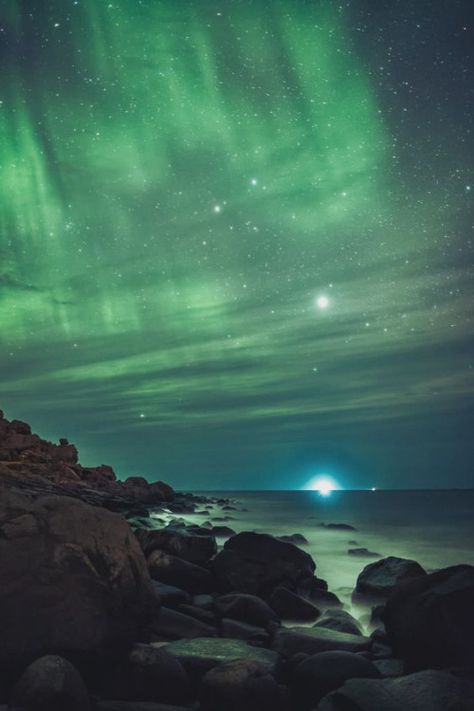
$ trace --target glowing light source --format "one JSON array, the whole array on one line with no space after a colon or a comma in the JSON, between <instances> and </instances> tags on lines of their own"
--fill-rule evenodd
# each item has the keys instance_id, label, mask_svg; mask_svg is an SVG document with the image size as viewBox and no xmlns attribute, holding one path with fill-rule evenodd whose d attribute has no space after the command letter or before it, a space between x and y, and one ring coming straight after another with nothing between
<instances>
[{"instance_id":1,"label":"glowing light source","mask_svg":"<svg viewBox=\"0 0 474 711\"><path fill-rule=\"evenodd\" d=\"M318 297L317 296L316 303L319 309L326 309L329 305L329 299L326 295L322 295Z\"/></svg>"},{"instance_id":2,"label":"glowing light source","mask_svg":"<svg viewBox=\"0 0 474 711\"><path fill-rule=\"evenodd\" d=\"M332 491L340 489L340 488L336 481L330 477L325 475L317 476L310 480L304 488L307 490L316 491L322 496L326 497L330 495Z\"/></svg>"}]
</instances>

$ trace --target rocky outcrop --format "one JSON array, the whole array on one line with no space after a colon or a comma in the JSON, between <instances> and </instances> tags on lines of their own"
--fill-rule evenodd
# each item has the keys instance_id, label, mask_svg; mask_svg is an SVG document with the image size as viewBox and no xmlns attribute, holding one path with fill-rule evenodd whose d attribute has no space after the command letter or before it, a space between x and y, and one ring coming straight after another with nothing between
<instances>
[{"instance_id":1,"label":"rocky outcrop","mask_svg":"<svg viewBox=\"0 0 474 711\"><path fill-rule=\"evenodd\" d=\"M42 497L34 501L21 495L3 491L0 500L0 567L2 578L0 589L0 625L2 640L0 647L0 664L7 666L24 666L43 654L59 653L91 663L107 655L113 655L138 637L142 629L149 623L158 603L153 591L142 552L126 520L121 516L68 497Z\"/></svg>"},{"instance_id":2,"label":"rocky outcrop","mask_svg":"<svg viewBox=\"0 0 474 711\"><path fill-rule=\"evenodd\" d=\"M59 656L49 655L40 658L28 666L15 686L11 699L11 707L20 707L32 711L43 711L47 709L66 709L70 711L91 711L92 707L87 689L79 673L69 661Z\"/></svg>"},{"instance_id":3,"label":"rocky outcrop","mask_svg":"<svg viewBox=\"0 0 474 711\"><path fill-rule=\"evenodd\" d=\"M386 598L394 589L398 585L411 579L426 575L424 569L414 560L407 559L390 556L370 564L366 566L358 576L355 591L355 597Z\"/></svg>"},{"instance_id":4,"label":"rocky outcrop","mask_svg":"<svg viewBox=\"0 0 474 711\"><path fill-rule=\"evenodd\" d=\"M405 659L411 669L417 669L431 667L448 667L474 665L474 566L456 566L423 576L399 586L390 597L383 612L383 616L389 640L397 655Z\"/></svg>"}]
</instances>

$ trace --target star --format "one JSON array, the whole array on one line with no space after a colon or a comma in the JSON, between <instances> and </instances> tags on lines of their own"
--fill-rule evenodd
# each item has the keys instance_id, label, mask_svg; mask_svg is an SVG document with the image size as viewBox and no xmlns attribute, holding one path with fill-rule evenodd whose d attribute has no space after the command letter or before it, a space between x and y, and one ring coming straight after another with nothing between
<instances>
[{"instance_id":1,"label":"star","mask_svg":"<svg viewBox=\"0 0 474 711\"><path fill-rule=\"evenodd\" d=\"M330 303L329 299L326 295L321 295L317 297L316 302L317 307L322 310L327 309Z\"/></svg>"}]
</instances>

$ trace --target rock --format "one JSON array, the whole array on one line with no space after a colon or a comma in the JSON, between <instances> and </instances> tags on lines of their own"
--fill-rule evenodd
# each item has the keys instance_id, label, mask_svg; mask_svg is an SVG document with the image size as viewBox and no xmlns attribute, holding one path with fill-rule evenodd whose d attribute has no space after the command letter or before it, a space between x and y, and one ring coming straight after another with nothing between
<instances>
[{"instance_id":1,"label":"rock","mask_svg":"<svg viewBox=\"0 0 474 711\"><path fill-rule=\"evenodd\" d=\"M206 672L220 664L242 659L256 661L265 666L270 674L274 674L276 663L278 658L276 653L270 650L252 646L241 640L221 638L199 638L195 639L181 639L166 645L165 649L179 660L187 672L193 680L200 679Z\"/></svg>"},{"instance_id":2,"label":"rock","mask_svg":"<svg viewBox=\"0 0 474 711\"><path fill-rule=\"evenodd\" d=\"M369 638L359 635L354 635L320 627L288 627L277 630L274 637L273 649L283 657L291 657L299 652L311 655L327 651L363 652L369 649L371 642Z\"/></svg>"},{"instance_id":3,"label":"rock","mask_svg":"<svg viewBox=\"0 0 474 711\"><path fill-rule=\"evenodd\" d=\"M134 699L145 701L158 701L168 703L181 703L189 700L191 692L189 679L179 660L168 653L165 648L158 648L148 644L136 644L129 657L134 690Z\"/></svg>"},{"instance_id":4,"label":"rock","mask_svg":"<svg viewBox=\"0 0 474 711\"><path fill-rule=\"evenodd\" d=\"M314 578L305 594L312 603L316 605L319 609L323 610L337 608L342 608L342 603L338 597L333 593L319 586L319 579Z\"/></svg>"},{"instance_id":5,"label":"rock","mask_svg":"<svg viewBox=\"0 0 474 711\"><path fill-rule=\"evenodd\" d=\"M312 655L297 665L292 674L290 686L292 697L300 709L313 709L325 695L341 686L347 679L360 678L379 678L379 672L372 662L357 654L341 651L329 651Z\"/></svg>"},{"instance_id":6,"label":"rock","mask_svg":"<svg viewBox=\"0 0 474 711\"><path fill-rule=\"evenodd\" d=\"M398 677L404 675L405 671L405 665L403 660L394 658L387 658L385 659L374 659L373 662L379 671L381 677L386 678L393 678Z\"/></svg>"},{"instance_id":7,"label":"rock","mask_svg":"<svg viewBox=\"0 0 474 711\"><path fill-rule=\"evenodd\" d=\"M362 635L363 631L362 627L358 621L351 614L344 610L340 609L334 609L325 612L319 620L315 624L316 627L322 627L355 635Z\"/></svg>"},{"instance_id":8,"label":"rock","mask_svg":"<svg viewBox=\"0 0 474 711\"><path fill-rule=\"evenodd\" d=\"M203 609L189 604L183 604L178 606L178 611L191 616L203 622L212 626L216 626L216 617L214 613L208 610Z\"/></svg>"},{"instance_id":9,"label":"rock","mask_svg":"<svg viewBox=\"0 0 474 711\"><path fill-rule=\"evenodd\" d=\"M330 530L353 531L358 530L353 526L348 524L342 523L330 523L326 524L321 522L320 526L326 528Z\"/></svg>"},{"instance_id":10,"label":"rock","mask_svg":"<svg viewBox=\"0 0 474 711\"><path fill-rule=\"evenodd\" d=\"M267 534L244 532L232 537L226 542L222 551L216 555L211 564L221 590L256 594L266 598L278 584L284 584L296 592L308 579L313 577L316 566L311 556L292 544L283 542Z\"/></svg>"},{"instance_id":11,"label":"rock","mask_svg":"<svg viewBox=\"0 0 474 711\"><path fill-rule=\"evenodd\" d=\"M259 644L268 644L270 637L267 631L261 627L228 618L222 619L220 629L222 637L240 639Z\"/></svg>"},{"instance_id":12,"label":"rock","mask_svg":"<svg viewBox=\"0 0 474 711\"><path fill-rule=\"evenodd\" d=\"M190 616L169 608L162 607L153 624L153 632L160 638L171 640L187 638L206 637L212 637L217 635L217 629Z\"/></svg>"},{"instance_id":13,"label":"rock","mask_svg":"<svg viewBox=\"0 0 474 711\"><path fill-rule=\"evenodd\" d=\"M271 623L279 622L278 616L272 608L264 601L256 596L240 593L223 595L216 600L215 606L217 614L221 617L231 618L237 620L260 627L265 628Z\"/></svg>"},{"instance_id":14,"label":"rock","mask_svg":"<svg viewBox=\"0 0 474 711\"><path fill-rule=\"evenodd\" d=\"M351 548L347 551L349 555L358 557L381 558L381 554L371 551L366 548Z\"/></svg>"},{"instance_id":15,"label":"rock","mask_svg":"<svg viewBox=\"0 0 474 711\"><path fill-rule=\"evenodd\" d=\"M195 607L199 607L203 609L212 611L214 609L215 601L214 597L209 594L199 594L192 597L192 603Z\"/></svg>"},{"instance_id":16,"label":"rock","mask_svg":"<svg viewBox=\"0 0 474 711\"><path fill-rule=\"evenodd\" d=\"M393 647L396 656L404 658L411 669L474 664L474 566L456 566L441 570L405 583L394 590L387 603L383 615L389 642Z\"/></svg>"},{"instance_id":17,"label":"rock","mask_svg":"<svg viewBox=\"0 0 474 711\"><path fill-rule=\"evenodd\" d=\"M307 621L311 621L317 619L321 614L320 610L309 601L279 585L273 591L268 600L270 606L282 620Z\"/></svg>"},{"instance_id":18,"label":"rock","mask_svg":"<svg viewBox=\"0 0 474 711\"><path fill-rule=\"evenodd\" d=\"M213 535L217 538L231 537L237 534L231 527L220 525L222 526L213 526L211 530Z\"/></svg>"},{"instance_id":19,"label":"rock","mask_svg":"<svg viewBox=\"0 0 474 711\"><path fill-rule=\"evenodd\" d=\"M302 534L296 533L295 534L285 535L279 536L278 539L282 541L292 543L296 545L303 545L308 543L308 540Z\"/></svg>"},{"instance_id":20,"label":"rock","mask_svg":"<svg viewBox=\"0 0 474 711\"><path fill-rule=\"evenodd\" d=\"M182 589L191 594L197 594L211 591L213 587L213 580L210 572L204 568L188 561L166 553L161 550L154 550L148 557L147 561L148 569L152 578L166 584L175 586Z\"/></svg>"},{"instance_id":21,"label":"rock","mask_svg":"<svg viewBox=\"0 0 474 711\"><path fill-rule=\"evenodd\" d=\"M155 580L152 580L153 587L161 602L164 606L173 608L181 604L186 604L191 602L191 596L186 591L174 586L165 584Z\"/></svg>"},{"instance_id":22,"label":"rock","mask_svg":"<svg viewBox=\"0 0 474 711\"><path fill-rule=\"evenodd\" d=\"M275 680L268 671L268 667L254 660L247 660L241 659L217 666L206 673L202 680L199 692L200 710L205 711L248 711L254 709L260 711L277 711L281 706L281 691Z\"/></svg>"},{"instance_id":23,"label":"rock","mask_svg":"<svg viewBox=\"0 0 474 711\"><path fill-rule=\"evenodd\" d=\"M378 680L372 679L353 679L346 682L342 687L326 696L317 707L317 711L446 711L450 709L457 711L471 711L474 707L474 686L472 682L460 679L445 672L429 670L399 678Z\"/></svg>"},{"instance_id":24,"label":"rock","mask_svg":"<svg viewBox=\"0 0 474 711\"><path fill-rule=\"evenodd\" d=\"M208 529L199 526L189 525L172 525L163 529L157 530L140 529L136 534L147 558L156 549L198 565L204 564L218 551L215 539Z\"/></svg>"},{"instance_id":25,"label":"rock","mask_svg":"<svg viewBox=\"0 0 474 711\"><path fill-rule=\"evenodd\" d=\"M390 556L370 564L365 567L358 577L356 585L355 594L374 598L387 597L397 585L410 579L426 575L426 573L420 565L414 560L407 559Z\"/></svg>"},{"instance_id":26,"label":"rock","mask_svg":"<svg viewBox=\"0 0 474 711\"><path fill-rule=\"evenodd\" d=\"M114 655L133 641L151 620L157 604L142 552L126 520L121 516L68 497L43 497L34 501L18 494L3 491L0 500L0 569L2 573L2 585L0 589L0 627L1 631L0 660L2 664L23 666L38 657L54 651L94 665L105 655Z\"/></svg>"},{"instance_id":27,"label":"rock","mask_svg":"<svg viewBox=\"0 0 474 711\"><path fill-rule=\"evenodd\" d=\"M10 707L23 707L29 711L44 711L48 709L66 709L70 711L90 711L92 707L90 701L88 692L79 673L71 663L62 657L53 655L48 655L39 658L28 666L15 686L12 695Z\"/></svg>"}]
</instances>

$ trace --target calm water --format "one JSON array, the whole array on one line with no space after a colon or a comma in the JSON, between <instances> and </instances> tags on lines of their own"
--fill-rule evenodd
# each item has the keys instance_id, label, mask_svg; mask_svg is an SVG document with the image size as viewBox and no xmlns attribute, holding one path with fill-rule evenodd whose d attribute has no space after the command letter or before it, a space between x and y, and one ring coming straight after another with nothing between
<instances>
[{"instance_id":1,"label":"calm water","mask_svg":"<svg viewBox=\"0 0 474 711\"><path fill-rule=\"evenodd\" d=\"M460 563L474 563L474 491L378 491L374 492L356 491L333 492L325 498L316 492L305 491L285 492L212 492L213 496L231 498L238 507L248 510L226 512L234 519L225 523L238 532L248 530L271 533L276 535L301 533L308 539L308 545L302 547L312 555L317 565L317 575L327 580L331 589L347 601L360 571L371 560L349 556L346 551L351 547L364 547L386 556L393 555L415 559L429 571L438 568ZM331 531L317 526L321 523L347 523L355 527L357 531ZM203 516L186 516L191 521L202 524ZM223 513L216 508L211 517ZM348 542L356 540L357 545Z\"/></svg>"}]
</instances>

